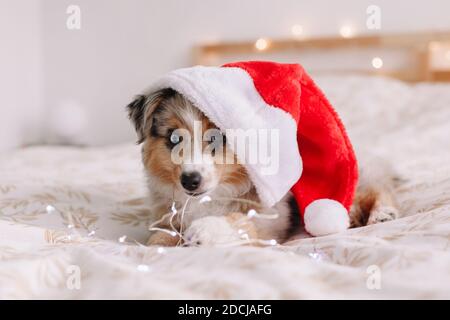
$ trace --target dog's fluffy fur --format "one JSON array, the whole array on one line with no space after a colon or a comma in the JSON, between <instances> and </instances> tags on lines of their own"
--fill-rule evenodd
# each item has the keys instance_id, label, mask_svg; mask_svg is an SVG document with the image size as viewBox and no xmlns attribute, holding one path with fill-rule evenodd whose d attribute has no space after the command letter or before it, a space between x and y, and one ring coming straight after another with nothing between
<instances>
[{"instance_id":1,"label":"dog's fluffy fur","mask_svg":"<svg viewBox=\"0 0 450 320\"><path fill-rule=\"evenodd\" d=\"M278 213L278 218L274 220L254 219L256 233L260 239L274 239L281 242L290 237L299 227L300 217L295 200L290 193L272 208L265 208L261 205L255 205L259 200L255 189L244 167L236 161L235 155L227 149L226 143L223 144L224 152L217 155L212 153L207 147L209 142L194 136L193 127L194 121L201 121L202 133L209 129L216 128L214 124L189 101L180 94L171 89L165 89L148 96L139 96L127 106L128 112L138 134L138 142L142 144L142 159L146 171L151 205L151 221L157 221L166 214L174 201L180 206L190 197L199 193L210 195L213 201L200 204L197 200L191 201L183 220L183 225L175 221L176 229L185 230L185 238L192 244L210 244L235 240L232 232L226 232L230 214L244 213L251 209L264 213ZM352 227L392 220L398 215L392 194L392 175L387 168L380 169L375 175L366 175L363 165L361 179L350 215ZM203 147L201 152L209 161L196 164L185 162L176 165L170 157L174 144L170 138L176 129L186 129L191 135L193 145L195 140ZM180 182L181 173L197 171L203 179L193 195ZM149 239L149 244L173 245L179 241L161 233L156 233ZM232 157L231 161L217 161L219 157ZM229 200L235 198L253 201L251 203ZM162 221L160 227L168 228L168 221ZM223 199L218 202L213 199Z\"/></svg>"}]
</instances>

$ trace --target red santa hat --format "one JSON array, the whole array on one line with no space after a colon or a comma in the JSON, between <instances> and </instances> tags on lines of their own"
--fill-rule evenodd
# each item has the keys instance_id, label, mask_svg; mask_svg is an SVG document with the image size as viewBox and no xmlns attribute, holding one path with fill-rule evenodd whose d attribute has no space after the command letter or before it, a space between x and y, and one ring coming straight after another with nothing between
<instances>
[{"instance_id":1,"label":"red santa hat","mask_svg":"<svg viewBox=\"0 0 450 320\"><path fill-rule=\"evenodd\" d=\"M280 200L288 191L292 191L300 210L306 230L312 235L317 236L339 232L349 228L349 219L348 212L352 202L357 181L357 164L354 151L340 119L322 92L299 64L284 64L260 61L229 63L221 67L210 67L198 66L175 70L162 77L149 91L170 87L185 96L222 130L236 128L245 129L278 129L280 144L278 157L280 164L276 174L268 174L264 164L244 161L247 156L234 149L237 156L244 164L255 186L262 203L270 207Z\"/></svg>"}]
</instances>

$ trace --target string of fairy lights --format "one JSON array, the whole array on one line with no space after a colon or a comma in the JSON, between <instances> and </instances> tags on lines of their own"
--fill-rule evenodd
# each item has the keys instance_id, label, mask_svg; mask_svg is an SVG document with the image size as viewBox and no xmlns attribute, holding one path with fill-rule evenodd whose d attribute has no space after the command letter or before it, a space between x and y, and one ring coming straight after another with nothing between
<instances>
[{"instance_id":1,"label":"string of fairy lights","mask_svg":"<svg viewBox=\"0 0 450 320\"><path fill-rule=\"evenodd\" d=\"M179 237L178 246L185 244L194 245L184 238L183 232L184 219L189 203L193 197L188 197L180 211L177 209L175 200L173 201L169 212L164 215L158 220L152 223L147 229L151 232L163 232L173 237ZM89 238L95 236L98 230L94 227L90 229L83 221L70 211L63 211L52 205L46 205L46 213L51 214L58 211L64 217L67 222L65 226L70 232L67 236L67 240L73 240L73 235L80 236L77 226L81 227L86 233ZM251 239L247 232L239 228L236 231L242 240L238 242L230 242L223 245L226 246L234 246L250 244L257 244L267 246L274 246L279 243L274 239L267 240L259 239ZM252 219L277 219L279 214L260 214L254 209L250 209L246 215L242 215L242 219L236 222L236 225L245 223ZM250 200L235 198L220 198L212 199L209 195L202 197L199 201L200 204L214 201L235 201L249 203L259 206L259 204ZM133 243L144 246L143 244L127 235L123 235L118 238L118 243ZM170 229L157 226L167 219L168 217ZM175 218L180 226L180 231L175 227L174 222ZM162 253L165 248L159 247L157 253Z\"/></svg>"},{"instance_id":2,"label":"string of fairy lights","mask_svg":"<svg viewBox=\"0 0 450 320\"><path fill-rule=\"evenodd\" d=\"M158 232L163 232L173 237L178 237L178 241L177 246L183 245L188 245L193 246L194 244L184 237L183 231L185 214L186 214L189 202L194 198L188 197L180 211L176 207L175 201L172 202L171 210L149 226L149 231ZM239 235L241 241L229 242L222 244L217 244L217 246L232 246L254 244L266 246L274 246L279 243L274 239L267 240L250 238L249 234L243 228L239 228L240 225L244 225L252 219L277 219L279 215L275 213L271 214L263 214L259 213L254 209L250 209L246 215L242 215L242 218L234 223L238 228L236 231ZM226 198L224 197L212 199L208 194L199 200L200 205L213 201L234 201L259 206L259 204L250 200L235 198ZM168 218L170 229L162 228L158 226ZM178 225L180 226L180 230L177 229L174 224L174 220L177 220Z\"/></svg>"},{"instance_id":3,"label":"string of fairy lights","mask_svg":"<svg viewBox=\"0 0 450 320\"><path fill-rule=\"evenodd\" d=\"M167 234L172 237L179 237L176 246L185 246L183 245L195 246L195 244L191 243L185 238L183 233L184 221L185 216L188 212L189 203L193 201L193 197L188 197L182 206L178 209L175 201L172 202L169 212L165 214L158 220L150 224L147 229L151 232L162 232ZM249 209L246 214L242 214L242 218L234 223L237 227L236 231L241 240L215 245L218 247L229 247L247 245L270 246L272 247L280 245L275 239L264 240L264 239L251 238L245 228L239 228L240 224L245 225L253 219L265 219L270 220L279 218L278 213L260 213L253 209ZM71 211L64 211L50 204L46 206L47 214L59 213L63 218L65 226L69 231L66 239L70 241L74 240L74 236L83 237L78 229L80 228L84 230L88 238L93 238L100 239L97 235L98 228L94 227L90 227L83 222L84 221ZM200 204L204 204L214 201L235 201L259 207L259 203L246 199L218 197L213 199L208 194L197 200ZM128 235L123 235L117 238L118 243L131 245L135 245L147 248L148 247ZM324 253L315 250L307 255L315 261L324 261ZM148 264L143 263L136 265L136 270L142 272L147 272L152 269ZM164 255L166 251L165 247L160 246L156 248L157 255ZM164 228L159 225L168 218L170 228ZM180 227L178 230L175 226L175 220Z\"/></svg>"}]
</instances>

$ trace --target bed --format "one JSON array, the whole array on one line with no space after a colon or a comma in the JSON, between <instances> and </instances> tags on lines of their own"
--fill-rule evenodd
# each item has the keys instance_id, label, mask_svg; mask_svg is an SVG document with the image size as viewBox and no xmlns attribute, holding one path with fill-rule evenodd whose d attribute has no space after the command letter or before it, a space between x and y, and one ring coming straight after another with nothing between
<instances>
[{"instance_id":1,"label":"bed","mask_svg":"<svg viewBox=\"0 0 450 320\"><path fill-rule=\"evenodd\" d=\"M155 299L351 299L392 299L450 299L450 84L408 84L385 77L320 75L315 78L338 111L347 127L358 154L369 152L391 160L403 179L396 191L400 204L401 218L391 222L350 230L340 234L315 238L299 236L284 244L271 247L185 248L146 247L141 244L148 235L148 207L139 147L131 143L117 146L88 148L45 146L26 147L0 155L0 299L57 298L85 299L96 298Z\"/></svg>"}]
</instances>

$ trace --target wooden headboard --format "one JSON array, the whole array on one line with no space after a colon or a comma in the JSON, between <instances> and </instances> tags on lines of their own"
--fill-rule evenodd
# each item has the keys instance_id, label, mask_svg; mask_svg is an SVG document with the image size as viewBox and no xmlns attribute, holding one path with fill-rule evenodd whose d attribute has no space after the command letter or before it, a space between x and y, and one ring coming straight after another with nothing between
<instances>
[{"instance_id":1,"label":"wooden headboard","mask_svg":"<svg viewBox=\"0 0 450 320\"><path fill-rule=\"evenodd\" d=\"M296 62L301 61L308 69L314 69L314 64L319 65L318 71L347 72L373 74L380 74L411 82L422 81L450 81L450 32L437 32L433 33L409 34L374 35L345 37L304 38L306 39L273 39L261 38L255 41L210 43L198 45L194 49L194 64L217 65L232 60L253 60L274 59L289 62Z\"/></svg>"}]
</instances>

